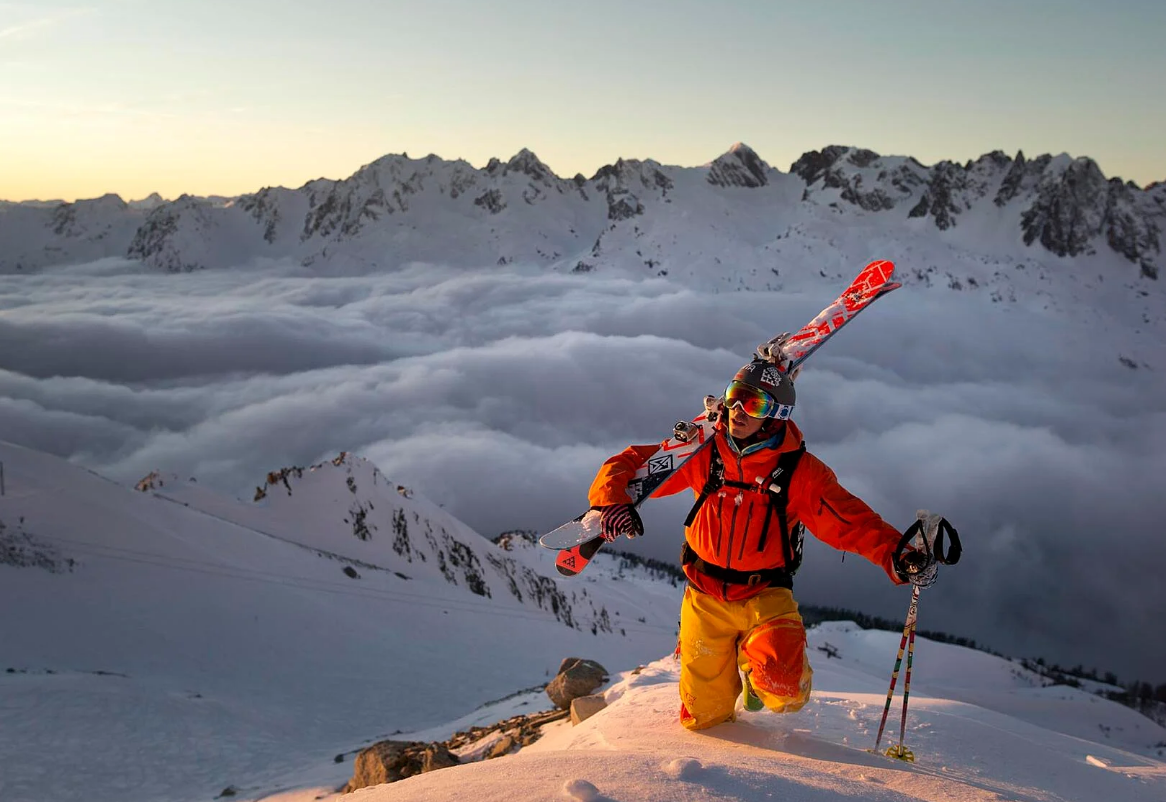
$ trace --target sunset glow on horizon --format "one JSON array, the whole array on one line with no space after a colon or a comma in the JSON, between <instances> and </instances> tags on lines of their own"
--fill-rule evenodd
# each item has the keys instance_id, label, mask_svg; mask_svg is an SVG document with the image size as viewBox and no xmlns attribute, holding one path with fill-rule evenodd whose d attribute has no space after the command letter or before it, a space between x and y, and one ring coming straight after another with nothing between
<instances>
[{"instance_id":1,"label":"sunset glow on horizon","mask_svg":"<svg viewBox=\"0 0 1166 802\"><path fill-rule=\"evenodd\" d=\"M276 185L296 187L318 177L340 179L387 153L463 158L477 167L529 147L559 176L588 175L622 156L690 167L707 163L741 140L782 171L804 152L838 144L915 157L925 164L973 159L993 150L1093 157L1104 173L1143 185L1166 179L1166 106L1161 99L1161 77L1166 74L1166 5L1149 1L988 3L939 5L915 0L822 4L680 1L627 4L602 0L582 6L503 0L487 5L461 0L328 3L210 0L200 3L100 0L86 4L46 0L0 4L0 199L15 201L119 196L237 195Z\"/></svg>"}]
</instances>

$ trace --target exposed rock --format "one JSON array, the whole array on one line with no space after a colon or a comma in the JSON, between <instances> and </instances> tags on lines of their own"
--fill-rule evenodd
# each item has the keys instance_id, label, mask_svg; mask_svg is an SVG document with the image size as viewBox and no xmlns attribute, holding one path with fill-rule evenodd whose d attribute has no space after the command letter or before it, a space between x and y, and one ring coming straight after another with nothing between
<instances>
[{"instance_id":1,"label":"exposed rock","mask_svg":"<svg viewBox=\"0 0 1166 802\"><path fill-rule=\"evenodd\" d=\"M421 772L424 773L439 769L458 765L460 761L449 750L444 744L431 744L423 751Z\"/></svg>"},{"instance_id":2,"label":"exposed rock","mask_svg":"<svg viewBox=\"0 0 1166 802\"><path fill-rule=\"evenodd\" d=\"M620 195L608 194L608 219L614 221L624 220L644 213L644 206L637 198L629 194Z\"/></svg>"},{"instance_id":3,"label":"exposed rock","mask_svg":"<svg viewBox=\"0 0 1166 802\"><path fill-rule=\"evenodd\" d=\"M673 187L673 183L656 162L620 159L614 164L601 167L592 179L595 189L605 193L608 207L608 221L620 221L641 215L646 211L639 194L660 192L663 198Z\"/></svg>"},{"instance_id":4,"label":"exposed rock","mask_svg":"<svg viewBox=\"0 0 1166 802\"><path fill-rule=\"evenodd\" d=\"M281 219L279 194L287 190L278 190L271 188L265 188L254 194L240 198L236 203L240 208L249 213L259 225L263 226L264 232L263 237L266 242L270 244L274 243Z\"/></svg>"},{"instance_id":5,"label":"exposed rock","mask_svg":"<svg viewBox=\"0 0 1166 802\"><path fill-rule=\"evenodd\" d=\"M344 786L343 793L349 793L361 788L395 781L442 768L458 765L459 761L444 744L385 740L377 743L359 752L354 763L354 777Z\"/></svg>"},{"instance_id":6,"label":"exposed rock","mask_svg":"<svg viewBox=\"0 0 1166 802\"><path fill-rule=\"evenodd\" d=\"M501 191L492 188L473 200L475 205L486 209L492 214L497 214L506 208L506 203L502 198Z\"/></svg>"},{"instance_id":7,"label":"exposed rock","mask_svg":"<svg viewBox=\"0 0 1166 802\"><path fill-rule=\"evenodd\" d=\"M576 698L571 701L570 710L572 725L577 725L601 710L607 706L606 700L602 694L596 694Z\"/></svg>"},{"instance_id":8,"label":"exposed rock","mask_svg":"<svg viewBox=\"0 0 1166 802\"><path fill-rule=\"evenodd\" d=\"M1037 242L1060 257L1095 253L1094 241L1101 238L1112 249L1135 263L1148 263L1148 258L1160 252L1160 231L1154 220L1154 214L1141 191L1115 178L1107 180L1096 163L1086 158L1077 158L1062 169L1050 171L1041 177L1036 197L1022 215L1021 224L1025 244Z\"/></svg>"},{"instance_id":9,"label":"exposed rock","mask_svg":"<svg viewBox=\"0 0 1166 802\"><path fill-rule=\"evenodd\" d=\"M805 153L791 165L790 172L801 177L809 185L815 184L820 178L825 177L831 168L837 163L840 158L849 152L849 148L835 145L827 147L820 151L810 151Z\"/></svg>"},{"instance_id":10,"label":"exposed rock","mask_svg":"<svg viewBox=\"0 0 1166 802\"><path fill-rule=\"evenodd\" d=\"M595 661L569 657L561 663L557 676L546 686L546 693L558 709L568 710L573 699L591 694L609 679L606 669Z\"/></svg>"},{"instance_id":11,"label":"exposed rock","mask_svg":"<svg viewBox=\"0 0 1166 802\"><path fill-rule=\"evenodd\" d=\"M537 182L546 184L558 180L552 171L529 149L523 148L513 157L509 161L502 172L506 174L515 172L525 175Z\"/></svg>"},{"instance_id":12,"label":"exposed rock","mask_svg":"<svg viewBox=\"0 0 1166 802\"><path fill-rule=\"evenodd\" d=\"M486 757L490 759L506 755L514 748L515 744L514 736L509 734L505 734L497 741L489 751Z\"/></svg>"},{"instance_id":13,"label":"exposed rock","mask_svg":"<svg viewBox=\"0 0 1166 802\"><path fill-rule=\"evenodd\" d=\"M714 186L756 188L769 184L768 174L771 169L747 144L739 143L709 165L708 182Z\"/></svg>"},{"instance_id":14,"label":"exposed rock","mask_svg":"<svg viewBox=\"0 0 1166 802\"><path fill-rule=\"evenodd\" d=\"M19 523L10 528L0 519L0 564L21 568L37 568L53 573L67 573L73 571L77 563L71 558L65 557L57 546L45 542L23 530L23 516Z\"/></svg>"},{"instance_id":15,"label":"exposed rock","mask_svg":"<svg viewBox=\"0 0 1166 802\"><path fill-rule=\"evenodd\" d=\"M621 159L610 165L605 165L598 170L591 180L598 190L610 193L621 191L644 190L658 190L665 194L673 189L674 183L663 171L657 162L651 160Z\"/></svg>"},{"instance_id":16,"label":"exposed rock","mask_svg":"<svg viewBox=\"0 0 1166 802\"><path fill-rule=\"evenodd\" d=\"M206 204L188 196L184 195L173 203L158 207L151 212L136 233L127 250L127 256L132 259L140 259L150 265L172 272L190 272L203 267L190 248L179 242L180 225L208 237L211 225Z\"/></svg>"},{"instance_id":17,"label":"exposed rock","mask_svg":"<svg viewBox=\"0 0 1166 802\"><path fill-rule=\"evenodd\" d=\"M541 726L567 717L568 712L555 710L511 718L486 727L476 727L457 733L445 742L428 743L405 741L381 741L359 752L354 763L354 775L343 788L342 793L350 793L361 788L395 781L419 774L482 759L502 757L534 742L541 736ZM343 753L335 757L336 763L343 762Z\"/></svg>"},{"instance_id":18,"label":"exposed rock","mask_svg":"<svg viewBox=\"0 0 1166 802\"><path fill-rule=\"evenodd\" d=\"M1032 161L1027 161L1022 151L1018 151L1017 155L1003 180L994 200L995 205L1002 207L1015 198L1023 193L1034 189L1039 178L1052 159L1050 155L1043 155Z\"/></svg>"},{"instance_id":19,"label":"exposed rock","mask_svg":"<svg viewBox=\"0 0 1166 802\"><path fill-rule=\"evenodd\" d=\"M927 182L926 170L912 159L893 167L883 166L880 155L872 151L836 146L831 146L820 152L810 151L791 166L791 172L800 176L811 186L820 181L822 189L839 189L841 199L865 210L877 212L893 209L900 199L910 197L917 187Z\"/></svg>"},{"instance_id":20,"label":"exposed rock","mask_svg":"<svg viewBox=\"0 0 1166 802\"><path fill-rule=\"evenodd\" d=\"M918 203L909 213L909 217L932 216L939 230L945 230L955 225L955 217L961 210L952 197L967 186L967 170L951 162L945 161L939 163L932 168L930 184Z\"/></svg>"}]
</instances>

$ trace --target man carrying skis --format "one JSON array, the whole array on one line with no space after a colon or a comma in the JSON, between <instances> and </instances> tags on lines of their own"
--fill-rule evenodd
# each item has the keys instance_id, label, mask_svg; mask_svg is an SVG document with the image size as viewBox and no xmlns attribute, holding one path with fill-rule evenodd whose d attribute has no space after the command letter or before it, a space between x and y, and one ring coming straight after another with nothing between
<instances>
[{"instance_id":1,"label":"man carrying skis","mask_svg":"<svg viewBox=\"0 0 1166 802\"><path fill-rule=\"evenodd\" d=\"M665 497L691 487L697 499L686 521L682 565L689 581L682 604L680 630L680 721L688 729L703 729L733 718L744 672L746 708L790 712L800 709L810 697L812 670L807 660L805 628L792 593L792 578L801 561L803 528L835 548L856 553L884 569L895 584L906 584L914 576L926 575L933 558L928 549L895 559L902 535L839 484L834 472L806 449L801 432L789 418L795 403L794 376L787 375L781 362L759 356L738 371L721 399L705 402L718 417L715 435L651 495ZM601 529L604 539L643 534L643 526L627 491L629 480L660 446L632 446L604 463L588 492L591 506L602 511Z\"/></svg>"}]
</instances>

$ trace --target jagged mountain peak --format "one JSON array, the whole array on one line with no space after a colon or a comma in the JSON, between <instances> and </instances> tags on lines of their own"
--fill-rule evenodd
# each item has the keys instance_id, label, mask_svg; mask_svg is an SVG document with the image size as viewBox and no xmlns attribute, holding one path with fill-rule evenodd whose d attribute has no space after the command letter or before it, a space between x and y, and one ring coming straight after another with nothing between
<instances>
[{"instance_id":1,"label":"jagged mountain peak","mask_svg":"<svg viewBox=\"0 0 1166 802\"><path fill-rule=\"evenodd\" d=\"M537 179L545 179L549 177L555 177L552 171L539 159L535 153L524 147L508 161L507 168L511 171L520 171Z\"/></svg>"},{"instance_id":2,"label":"jagged mountain peak","mask_svg":"<svg viewBox=\"0 0 1166 802\"><path fill-rule=\"evenodd\" d=\"M507 161L503 162L497 158L491 158L483 171L490 177L501 177L516 173L526 176L536 182L543 184L550 184L561 180L546 164L542 162L534 152L524 147Z\"/></svg>"},{"instance_id":3,"label":"jagged mountain peak","mask_svg":"<svg viewBox=\"0 0 1166 802\"><path fill-rule=\"evenodd\" d=\"M355 495L359 486L378 488L383 486L387 489L395 486L397 494L405 498L412 498L412 492L402 486L389 482L375 465L364 458L342 451L333 459L306 467L290 466L268 472L263 485L256 488L255 502L265 499L273 488L282 488L288 496L294 495L296 485L304 480L305 474L314 476L314 484L328 491L347 489L351 493Z\"/></svg>"},{"instance_id":4,"label":"jagged mountain peak","mask_svg":"<svg viewBox=\"0 0 1166 802\"><path fill-rule=\"evenodd\" d=\"M1006 170L1014 160L1001 150L998 149L984 154L973 160L968 160L965 165L965 169L970 170Z\"/></svg>"},{"instance_id":5,"label":"jagged mountain peak","mask_svg":"<svg viewBox=\"0 0 1166 802\"><path fill-rule=\"evenodd\" d=\"M602 166L590 180L599 188L606 189L612 186L626 186L638 181L646 188L656 187L671 188L671 181L663 171L662 165L654 160L626 159L621 157L612 164Z\"/></svg>"},{"instance_id":6,"label":"jagged mountain peak","mask_svg":"<svg viewBox=\"0 0 1166 802\"><path fill-rule=\"evenodd\" d=\"M161 196L158 192L154 192L145 198L129 201L127 205L128 207L136 209L150 210L166 203L166 199Z\"/></svg>"},{"instance_id":7,"label":"jagged mountain peak","mask_svg":"<svg viewBox=\"0 0 1166 802\"><path fill-rule=\"evenodd\" d=\"M59 206L94 211L114 212L126 210L129 206L117 193L107 193L99 197L90 199L79 199L71 203L61 202Z\"/></svg>"},{"instance_id":8,"label":"jagged mountain peak","mask_svg":"<svg viewBox=\"0 0 1166 802\"><path fill-rule=\"evenodd\" d=\"M733 145L730 149L708 165L709 171L707 181L714 186L756 188L767 185L772 168L750 147L741 141Z\"/></svg>"}]
</instances>

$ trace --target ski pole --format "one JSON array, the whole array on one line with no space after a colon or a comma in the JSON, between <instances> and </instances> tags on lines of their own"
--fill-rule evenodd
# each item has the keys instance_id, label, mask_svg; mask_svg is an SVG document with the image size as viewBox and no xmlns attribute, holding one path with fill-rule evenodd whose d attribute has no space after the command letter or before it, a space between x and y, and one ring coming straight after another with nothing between
<instances>
[{"instance_id":1,"label":"ski pole","mask_svg":"<svg viewBox=\"0 0 1166 802\"><path fill-rule=\"evenodd\" d=\"M910 635L911 650L913 654L914 634L914 627L917 617L917 612L920 589L919 585L914 585L909 609L890 682L889 688L874 748L870 751L877 753L885 727L904 652ZM904 704L903 720L905 729L906 704ZM907 678L909 678L911 661L909 658Z\"/></svg>"},{"instance_id":2,"label":"ski pole","mask_svg":"<svg viewBox=\"0 0 1166 802\"><path fill-rule=\"evenodd\" d=\"M904 746L905 732L911 679L916 628L917 620L911 620L907 656L907 665L903 689L902 712L899 745L897 757L913 762L913 755Z\"/></svg>"}]
</instances>

